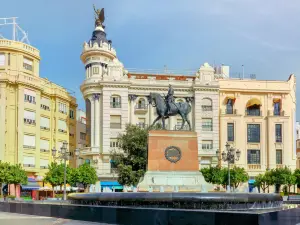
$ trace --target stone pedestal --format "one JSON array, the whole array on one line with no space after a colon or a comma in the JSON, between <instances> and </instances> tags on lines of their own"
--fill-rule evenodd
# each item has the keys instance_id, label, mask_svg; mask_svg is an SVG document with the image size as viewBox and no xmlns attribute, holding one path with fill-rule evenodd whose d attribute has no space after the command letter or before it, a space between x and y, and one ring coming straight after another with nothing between
<instances>
[{"instance_id":1,"label":"stone pedestal","mask_svg":"<svg viewBox=\"0 0 300 225\"><path fill-rule=\"evenodd\" d=\"M154 130L149 132L148 141L148 157L147 172L138 185L139 191L147 191L151 188L155 191L159 191L163 187L164 191L168 192L171 191L177 191L181 192L185 191L190 192L197 192L211 190L213 186L205 181L202 175L199 171L198 150L197 133L188 131L170 131Z\"/></svg>"}]
</instances>

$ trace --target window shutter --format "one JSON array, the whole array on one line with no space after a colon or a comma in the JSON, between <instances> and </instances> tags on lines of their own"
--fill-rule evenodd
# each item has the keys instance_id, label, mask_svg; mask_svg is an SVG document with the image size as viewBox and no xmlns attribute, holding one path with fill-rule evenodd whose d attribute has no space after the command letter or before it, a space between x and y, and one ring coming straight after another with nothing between
<instances>
[{"instance_id":1,"label":"window shutter","mask_svg":"<svg viewBox=\"0 0 300 225\"><path fill-rule=\"evenodd\" d=\"M36 120L35 119L35 112L30 111L26 110L24 110L24 119Z\"/></svg>"},{"instance_id":2,"label":"window shutter","mask_svg":"<svg viewBox=\"0 0 300 225\"><path fill-rule=\"evenodd\" d=\"M41 104L46 106L50 107L50 99L43 97L41 99Z\"/></svg>"},{"instance_id":3,"label":"window shutter","mask_svg":"<svg viewBox=\"0 0 300 225\"><path fill-rule=\"evenodd\" d=\"M212 104L212 101L209 99L206 98L202 100L202 105L209 106L213 105Z\"/></svg>"},{"instance_id":4,"label":"window shutter","mask_svg":"<svg viewBox=\"0 0 300 225\"><path fill-rule=\"evenodd\" d=\"M32 66L33 65L33 61L29 59L25 58L24 57L23 63L27 64Z\"/></svg>"},{"instance_id":5,"label":"window shutter","mask_svg":"<svg viewBox=\"0 0 300 225\"><path fill-rule=\"evenodd\" d=\"M41 139L40 142L40 149L47 150L51 149L50 148L49 146L50 146L49 142L50 141L46 140Z\"/></svg>"},{"instance_id":6,"label":"window shutter","mask_svg":"<svg viewBox=\"0 0 300 225\"><path fill-rule=\"evenodd\" d=\"M24 89L24 94L29 95L35 97L36 95L37 94L33 91L28 89Z\"/></svg>"},{"instance_id":7,"label":"window shutter","mask_svg":"<svg viewBox=\"0 0 300 225\"><path fill-rule=\"evenodd\" d=\"M113 123L121 123L121 116L119 115L111 115L110 118L110 122Z\"/></svg>"},{"instance_id":8,"label":"window shutter","mask_svg":"<svg viewBox=\"0 0 300 225\"><path fill-rule=\"evenodd\" d=\"M28 164L33 165L35 165L35 157L31 156L23 156L23 164L27 164L28 166Z\"/></svg>"},{"instance_id":9,"label":"window shutter","mask_svg":"<svg viewBox=\"0 0 300 225\"><path fill-rule=\"evenodd\" d=\"M62 120L58 120L58 128L62 130L67 131L67 128L66 121Z\"/></svg>"},{"instance_id":10,"label":"window shutter","mask_svg":"<svg viewBox=\"0 0 300 225\"><path fill-rule=\"evenodd\" d=\"M40 126L43 127L50 128L50 119L49 118L41 117L41 122Z\"/></svg>"},{"instance_id":11,"label":"window shutter","mask_svg":"<svg viewBox=\"0 0 300 225\"><path fill-rule=\"evenodd\" d=\"M27 146L30 146L35 147L35 136L31 135L24 135L24 137L23 144Z\"/></svg>"},{"instance_id":12,"label":"window shutter","mask_svg":"<svg viewBox=\"0 0 300 225\"><path fill-rule=\"evenodd\" d=\"M46 167L47 168L49 164L49 160L47 159L40 159L40 167Z\"/></svg>"},{"instance_id":13,"label":"window shutter","mask_svg":"<svg viewBox=\"0 0 300 225\"><path fill-rule=\"evenodd\" d=\"M0 66L5 66L5 54L4 53L0 53Z\"/></svg>"}]
</instances>

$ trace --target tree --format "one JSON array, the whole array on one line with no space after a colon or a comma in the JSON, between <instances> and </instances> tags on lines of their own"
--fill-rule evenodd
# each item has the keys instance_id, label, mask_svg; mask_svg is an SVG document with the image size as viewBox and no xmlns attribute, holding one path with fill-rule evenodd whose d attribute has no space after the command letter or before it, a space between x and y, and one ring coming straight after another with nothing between
<instances>
[{"instance_id":1,"label":"tree","mask_svg":"<svg viewBox=\"0 0 300 225\"><path fill-rule=\"evenodd\" d=\"M290 190L291 186L295 185L297 180L296 176L290 171L289 175L288 173L286 179L286 184L288 187L288 193L290 193Z\"/></svg>"},{"instance_id":2,"label":"tree","mask_svg":"<svg viewBox=\"0 0 300 225\"><path fill-rule=\"evenodd\" d=\"M10 184L14 184L16 191L16 185L21 184L27 184L28 180L26 172L21 166L20 164L15 164L17 165L13 165L9 166L9 169L7 179L7 183Z\"/></svg>"},{"instance_id":3,"label":"tree","mask_svg":"<svg viewBox=\"0 0 300 225\"><path fill-rule=\"evenodd\" d=\"M75 187L76 187L79 182L80 184L80 179L79 170L76 168L72 168L68 167L67 170L67 182L70 186Z\"/></svg>"},{"instance_id":4,"label":"tree","mask_svg":"<svg viewBox=\"0 0 300 225\"><path fill-rule=\"evenodd\" d=\"M76 172L75 173L77 177L78 175L78 182L82 184L84 187L85 190L89 185L94 184L97 182L98 178L96 171L93 167L89 166L91 165L87 163L83 163L85 164L80 165Z\"/></svg>"},{"instance_id":5,"label":"tree","mask_svg":"<svg viewBox=\"0 0 300 225\"><path fill-rule=\"evenodd\" d=\"M53 191L55 186L61 186L64 182L64 165L62 164L57 164L56 162L52 162L48 169L49 169L45 176L44 181L45 182L51 184Z\"/></svg>"},{"instance_id":6,"label":"tree","mask_svg":"<svg viewBox=\"0 0 300 225\"><path fill-rule=\"evenodd\" d=\"M112 159L117 166L118 177L118 181L120 184L129 186L133 185L137 185L140 179L144 174L146 169L147 159L147 141L148 129L143 129L137 126L131 125L127 125L124 134L122 134L118 137L118 141L121 147L122 151L116 151L112 152Z\"/></svg>"},{"instance_id":7,"label":"tree","mask_svg":"<svg viewBox=\"0 0 300 225\"><path fill-rule=\"evenodd\" d=\"M228 168L221 168L217 166L217 167L204 168L199 171L203 174L203 175L206 182L220 185L225 189L229 182L228 179ZM230 184L235 188L236 188L241 184L239 183L246 182L248 179L248 175L244 169L244 168L235 167L231 169L230 170Z\"/></svg>"},{"instance_id":8,"label":"tree","mask_svg":"<svg viewBox=\"0 0 300 225\"><path fill-rule=\"evenodd\" d=\"M289 183L290 185L293 181L296 182L296 178L291 178L292 174L291 170L286 167L282 168L279 168L273 169L270 171L272 179L273 184L275 184L275 192L278 193L279 193L281 185L287 184Z\"/></svg>"},{"instance_id":9,"label":"tree","mask_svg":"<svg viewBox=\"0 0 300 225\"><path fill-rule=\"evenodd\" d=\"M263 191L263 193L265 193L269 186L274 184L273 180L272 179L272 175L270 171L268 171L263 174L259 174L259 175L255 177L255 181L254 186L262 189Z\"/></svg>"},{"instance_id":10,"label":"tree","mask_svg":"<svg viewBox=\"0 0 300 225\"><path fill-rule=\"evenodd\" d=\"M6 183L7 183L9 170L10 168L10 164L5 162L0 161L0 190L1 188L0 192L0 196L2 196L3 195L2 190L2 185Z\"/></svg>"}]
</instances>

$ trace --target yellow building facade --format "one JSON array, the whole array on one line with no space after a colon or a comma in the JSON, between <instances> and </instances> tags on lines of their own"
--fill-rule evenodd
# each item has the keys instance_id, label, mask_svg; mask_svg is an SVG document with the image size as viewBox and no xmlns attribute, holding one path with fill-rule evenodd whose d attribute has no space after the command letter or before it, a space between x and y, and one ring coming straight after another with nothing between
<instances>
[{"instance_id":1,"label":"yellow building facade","mask_svg":"<svg viewBox=\"0 0 300 225\"><path fill-rule=\"evenodd\" d=\"M296 168L296 137L295 133L296 117L296 97L295 95L296 81L295 75L291 75L287 81L258 80L236 79L219 79L220 91L219 103L220 107L220 152L224 152L226 142L242 152L239 160L235 161L235 165L246 169L251 179L267 170L286 166L293 170ZM223 166L227 166L227 162L221 162Z\"/></svg>"},{"instance_id":2,"label":"yellow building facade","mask_svg":"<svg viewBox=\"0 0 300 225\"><path fill-rule=\"evenodd\" d=\"M39 50L31 46L24 43L10 40L0 39L0 160L14 164L20 163L28 173L28 176L43 176L47 171L48 166L53 160L51 153L51 149L55 148L59 150L63 142L67 140L70 151L74 150L76 146L76 99L70 95L66 89L46 79L39 77L39 69L40 57Z\"/></svg>"}]
</instances>

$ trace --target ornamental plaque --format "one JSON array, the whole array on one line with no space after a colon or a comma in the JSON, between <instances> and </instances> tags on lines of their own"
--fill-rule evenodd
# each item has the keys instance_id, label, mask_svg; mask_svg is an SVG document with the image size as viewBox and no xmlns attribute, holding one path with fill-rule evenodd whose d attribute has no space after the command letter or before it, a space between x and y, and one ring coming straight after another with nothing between
<instances>
[{"instance_id":1,"label":"ornamental plaque","mask_svg":"<svg viewBox=\"0 0 300 225\"><path fill-rule=\"evenodd\" d=\"M166 159L172 163L174 163L178 162L181 158L181 152L180 148L179 148L175 146L170 146L165 149L165 155Z\"/></svg>"}]
</instances>

